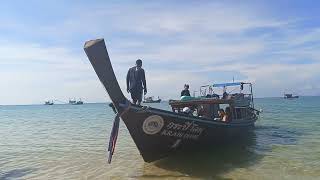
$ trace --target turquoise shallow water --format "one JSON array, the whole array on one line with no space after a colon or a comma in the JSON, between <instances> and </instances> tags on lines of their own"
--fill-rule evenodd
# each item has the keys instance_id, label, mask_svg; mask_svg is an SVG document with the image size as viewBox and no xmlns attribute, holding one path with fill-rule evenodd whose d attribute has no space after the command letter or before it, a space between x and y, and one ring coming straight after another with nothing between
<instances>
[{"instance_id":1,"label":"turquoise shallow water","mask_svg":"<svg viewBox=\"0 0 320 180\"><path fill-rule=\"evenodd\" d=\"M78 106L64 105L45 106L41 105L13 106L0 106L0 179L146 179L208 179L212 178L217 179L320 179L320 97L304 97L294 100L287 100L280 98L255 99L256 106L263 109L261 117L257 123L254 132L246 140L221 147L216 147L191 153L181 154L153 163L144 163L124 124L121 124L118 141L112 164L107 164L106 146L114 115L111 109L105 104L87 104ZM166 102L152 105L164 109L169 109L168 104Z\"/></svg>"}]
</instances>

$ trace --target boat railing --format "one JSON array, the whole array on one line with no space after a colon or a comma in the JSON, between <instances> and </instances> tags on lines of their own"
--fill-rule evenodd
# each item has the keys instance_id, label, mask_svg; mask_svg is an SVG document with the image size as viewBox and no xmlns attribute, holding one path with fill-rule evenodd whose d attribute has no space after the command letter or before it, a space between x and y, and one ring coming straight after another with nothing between
<instances>
[{"instance_id":1,"label":"boat railing","mask_svg":"<svg viewBox=\"0 0 320 180\"><path fill-rule=\"evenodd\" d=\"M244 98L245 100L246 101L242 100L242 103L239 103L233 99L219 99L205 98L194 100L183 101L179 100L175 100L168 102L171 106L173 112L180 113L184 113L183 108L187 107L195 113L189 115L197 116L201 115L200 116L209 120L214 120L219 119L218 112L218 110L223 109L227 109L228 106L230 109L229 114L230 112L230 120L233 121L235 120L238 121L255 118L259 113L260 111L254 109L250 103L251 97L249 96Z\"/></svg>"}]
</instances>

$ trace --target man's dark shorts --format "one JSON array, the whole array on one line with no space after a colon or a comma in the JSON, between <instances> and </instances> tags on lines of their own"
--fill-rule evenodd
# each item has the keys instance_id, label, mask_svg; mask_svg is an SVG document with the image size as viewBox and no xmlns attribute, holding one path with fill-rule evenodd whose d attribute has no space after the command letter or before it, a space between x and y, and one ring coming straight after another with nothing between
<instances>
[{"instance_id":1,"label":"man's dark shorts","mask_svg":"<svg viewBox=\"0 0 320 180\"><path fill-rule=\"evenodd\" d=\"M132 100L135 101L141 102L142 101L142 97L143 91L142 89L133 89L130 91Z\"/></svg>"}]
</instances>

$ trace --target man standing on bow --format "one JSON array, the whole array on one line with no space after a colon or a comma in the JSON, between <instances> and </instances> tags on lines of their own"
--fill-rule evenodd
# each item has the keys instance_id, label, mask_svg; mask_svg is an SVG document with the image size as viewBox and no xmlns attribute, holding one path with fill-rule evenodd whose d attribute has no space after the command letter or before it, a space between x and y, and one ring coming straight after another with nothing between
<instances>
[{"instance_id":1,"label":"man standing on bow","mask_svg":"<svg viewBox=\"0 0 320 180\"><path fill-rule=\"evenodd\" d=\"M128 70L127 77L126 76L127 92L130 93L131 93L131 97L133 102L133 104L137 104L140 105L142 100L142 94L144 89L144 95L146 95L147 91L146 81L145 76L145 72L143 68L142 67L142 60L138 59L136 62L136 66L133 67Z\"/></svg>"}]
</instances>

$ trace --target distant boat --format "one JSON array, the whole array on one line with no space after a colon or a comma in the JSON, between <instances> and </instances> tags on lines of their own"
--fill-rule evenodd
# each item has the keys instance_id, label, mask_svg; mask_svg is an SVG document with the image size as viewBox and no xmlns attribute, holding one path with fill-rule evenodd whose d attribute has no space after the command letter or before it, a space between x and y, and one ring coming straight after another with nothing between
<instances>
[{"instance_id":1,"label":"distant boat","mask_svg":"<svg viewBox=\"0 0 320 180\"><path fill-rule=\"evenodd\" d=\"M80 100L76 102L76 105L81 105L85 103L81 100Z\"/></svg>"},{"instance_id":2,"label":"distant boat","mask_svg":"<svg viewBox=\"0 0 320 180\"><path fill-rule=\"evenodd\" d=\"M284 98L287 99L291 99L298 98L300 97L296 95L294 96L291 94L284 94Z\"/></svg>"},{"instance_id":3,"label":"distant boat","mask_svg":"<svg viewBox=\"0 0 320 180\"><path fill-rule=\"evenodd\" d=\"M153 96L150 97L145 97L143 103L160 103L161 101L161 100L158 95L158 99L156 100L153 99Z\"/></svg>"},{"instance_id":4,"label":"distant boat","mask_svg":"<svg viewBox=\"0 0 320 180\"><path fill-rule=\"evenodd\" d=\"M70 100L69 98L69 104L74 105L81 105L85 103L80 99L79 101L74 100Z\"/></svg>"},{"instance_id":5,"label":"distant boat","mask_svg":"<svg viewBox=\"0 0 320 180\"><path fill-rule=\"evenodd\" d=\"M45 101L45 104L43 105L53 105L55 103L52 101Z\"/></svg>"},{"instance_id":6,"label":"distant boat","mask_svg":"<svg viewBox=\"0 0 320 180\"><path fill-rule=\"evenodd\" d=\"M74 100L70 100L69 98L69 104L74 104L78 101Z\"/></svg>"}]
</instances>

